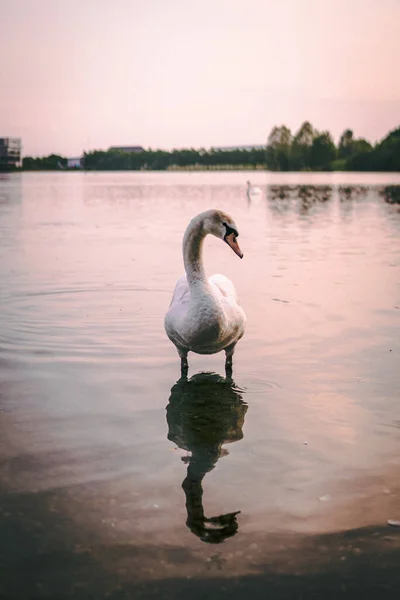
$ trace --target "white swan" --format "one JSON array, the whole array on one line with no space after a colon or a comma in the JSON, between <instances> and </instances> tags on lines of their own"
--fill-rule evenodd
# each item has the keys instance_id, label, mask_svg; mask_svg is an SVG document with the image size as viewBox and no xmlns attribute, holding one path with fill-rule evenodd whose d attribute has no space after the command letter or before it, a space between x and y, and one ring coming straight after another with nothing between
<instances>
[{"instance_id":1,"label":"white swan","mask_svg":"<svg viewBox=\"0 0 400 600\"><path fill-rule=\"evenodd\" d=\"M257 195L261 194L261 189L255 186L252 186L250 181L247 181L247 188L246 192L248 196L251 195Z\"/></svg>"},{"instance_id":2,"label":"white swan","mask_svg":"<svg viewBox=\"0 0 400 600\"><path fill-rule=\"evenodd\" d=\"M187 357L189 350L200 354L213 354L225 349L226 357L226 369L231 370L232 358L236 344L245 332L246 316L238 301L233 283L223 275L214 275L207 279L204 270L202 256L203 243L206 235L211 234L226 242L240 258L244 258L237 241L238 233L237 228L231 217L219 210L208 210L196 216L190 221L183 238L183 255L186 274L177 282L169 309L165 317L165 330L170 340L174 343L181 358L181 367L183 374L188 370Z\"/></svg>"}]
</instances>

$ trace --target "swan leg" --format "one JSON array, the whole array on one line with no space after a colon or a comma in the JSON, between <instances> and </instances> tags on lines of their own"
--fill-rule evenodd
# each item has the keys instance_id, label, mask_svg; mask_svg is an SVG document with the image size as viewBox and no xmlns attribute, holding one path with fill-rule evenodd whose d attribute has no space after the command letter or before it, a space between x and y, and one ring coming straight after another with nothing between
<instances>
[{"instance_id":1,"label":"swan leg","mask_svg":"<svg viewBox=\"0 0 400 600\"><path fill-rule=\"evenodd\" d=\"M181 377L186 377L188 372L188 363L187 358L181 358Z\"/></svg>"},{"instance_id":2,"label":"swan leg","mask_svg":"<svg viewBox=\"0 0 400 600\"><path fill-rule=\"evenodd\" d=\"M179 356L180 356L181 360L181 375L182 377L186 377L188 372L188 359L187 361L188 350L181 348L177 348Z\"/></svg>"},{"instance_id":3,"label":"swan leg","mask_svg":"<svg viewBox=\"0 0 400 600\"><path fill-rule=\"evenodd\" d=\"M226 377L231 377L232 375L232 371L233 355L235 351L235 349L236 343L225 349L226 357L225 365Z\"/></svg>"}]
</instances>

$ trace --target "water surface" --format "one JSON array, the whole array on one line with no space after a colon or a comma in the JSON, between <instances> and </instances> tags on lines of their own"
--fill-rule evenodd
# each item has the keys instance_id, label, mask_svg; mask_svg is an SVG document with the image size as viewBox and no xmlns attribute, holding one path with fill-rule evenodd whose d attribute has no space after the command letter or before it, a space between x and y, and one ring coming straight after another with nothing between
<instances>
[{"instance_id":1,"label":"water surface","mask_svg":"<svg viewBox=\"0 0 400 600\"><path fill-rule=\"evenodd\" d=\"M0 176L0 471L1 593L5 597L87 597L106 592L112 597L160 596L160 588L170 597L241 592L248 584L254 597L262 597L267 584L256 579L265 575L276 594L290 584L285 577L298 577L299 586L326 585L346 593L344 565L349 565L349 577L363 584L372 564L399 546L395 530L381 531L388 519L400 519L398 472L400 461L400 249L399 174L326 174L214 173L27 173ZM207 273L222 273L233 279L248 318L248 329L235 354L233 380L224 380L224 356L189 356L189 381L180 380L178 355L164 333L163 320L177 278L182 275L181 238L189 219L211 206L231 213L239 229L243 261L216 239L206 239L205 260ZM369 566L360 578L351 559L361 561L365 553ZM247 198L245 182L249 177L262 193ZM334 564L343 571L331 581L323 579Z\"/></svg>"}]
</instances>

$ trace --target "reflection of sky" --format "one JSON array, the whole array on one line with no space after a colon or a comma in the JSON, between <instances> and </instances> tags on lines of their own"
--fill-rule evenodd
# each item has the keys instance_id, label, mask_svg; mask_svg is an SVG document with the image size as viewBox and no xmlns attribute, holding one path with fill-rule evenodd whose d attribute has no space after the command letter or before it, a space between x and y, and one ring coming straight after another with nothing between
<instances>
[{"instance_id":1,"label":"reflection of sky","mask_svg":"<svg viewBox=\"0 0 400 600\"><path fill-rule=\"evenodd\" d=\"M172 386L179 374L179 361L163 330L163 319L176 279L182 274L181 237L188 220L199 211L215 205L232 214L239 229L245 260L239 261L216 239L207 239L205 253L207 272L222 272L234 281L248 317L248 329L237 350L234 377L249 405L242 439L203 481L207 512L215 514L240 508L250 521L240 531L255 527L255 514L273 526L277 514L296 520L311 519L324 506L317 497L347 495L337 487L343 479L365 471L382 469L398 452L398 431L391 425L398 419L399 285L399 215L372 192L352 202L352 211L343 221L337 189L333 187L332 198L304 217L292 199L284 216L275 212L266 191L265 174L251 176L262 191L261 199L248 207L243 174L24 174L21 204L0 209L5 222L13 231L13 250L0 265L2 303L0 359L11 366L4 372L2 393L14 414L14 451L17 456L23 448L37 458L35 470L19 473L17 460L12 485L25 490L107 481L115 476L133 478L122 485L128 494L139 488L135 509L146 512L142 531L156 529L165 514L152 521L153 504L162 504L171 522L184 522L174 507L181 506L184 466L166 440L165 409ZM190 357L191 373L201 370L223 371L223 356ZM236 498L240 486L241 506L230 500Z\"/></svg>"}]
</instances>

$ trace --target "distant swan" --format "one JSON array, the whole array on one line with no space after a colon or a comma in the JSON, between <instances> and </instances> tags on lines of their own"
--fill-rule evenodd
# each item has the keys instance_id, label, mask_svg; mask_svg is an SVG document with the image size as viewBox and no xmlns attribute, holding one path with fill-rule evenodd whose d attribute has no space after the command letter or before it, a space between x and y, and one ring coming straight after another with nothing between
<instances>
[{"instance_id":1,"label":"distant swan","mask_svg":"<svg viewBox=\"0 0 400 600\"><path fill-rule=\"evenodd\" d=\"M256 195L261 194L261 189L255 186L252 186L250 181L247 181L247 188L246 192L248 196L251 195Z\"/></svg>"},{"instance_id":2,"label":"distant swan","mask_svg":"<svg viewBox=\"0 0 400 600\"><path fill-rule=\"evenodd\" d=\"M187 372L188 366L187 357L189 350L201 354L212 354L225 350L226 356L226 369L230 370L232 366L232 357L237 343L244 334L246 322L246 316L239 303L233 283L224 275L214 275L207 279L204 271L202 255L203 243L206 235L211 234L226 242L240 258L244 258L237 241L238 233L237 228L231 217L219 210L208 210L196 216L190 222L183 237L183 255L186 274L177 282L169 309L165 317L165 329L169 338L175 345L181 360L181 372Z\"/></svg>"}]
</instances>

